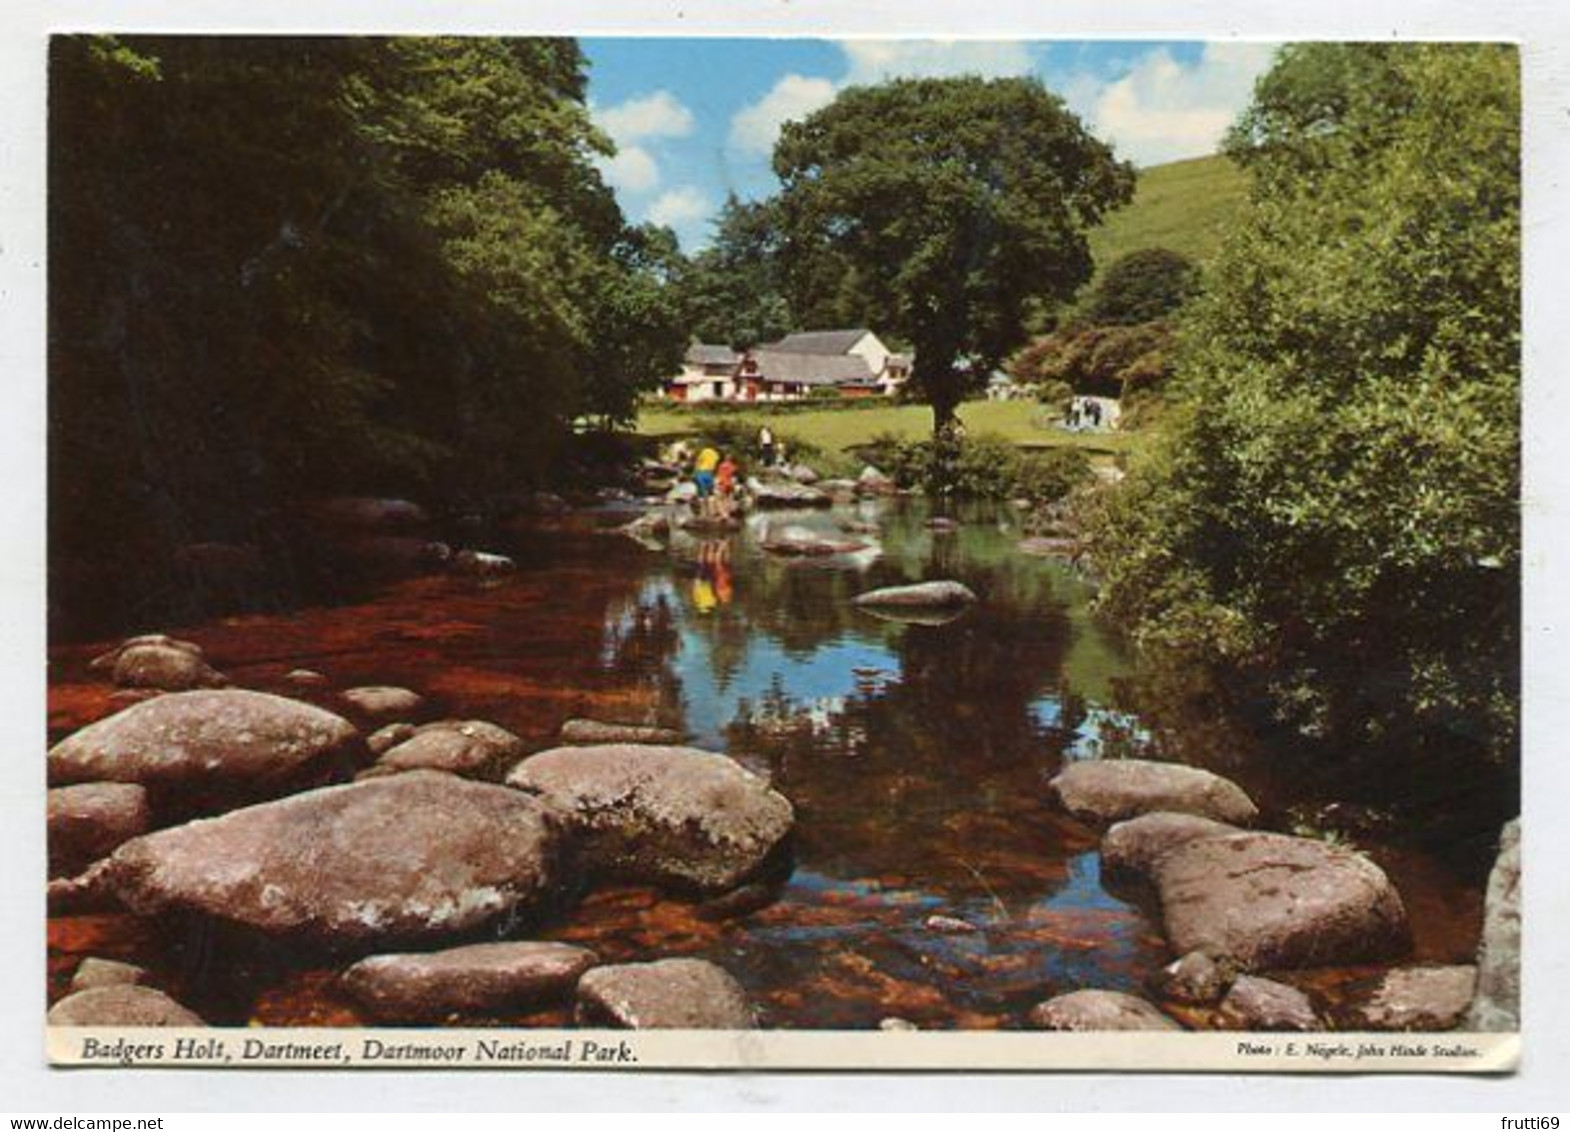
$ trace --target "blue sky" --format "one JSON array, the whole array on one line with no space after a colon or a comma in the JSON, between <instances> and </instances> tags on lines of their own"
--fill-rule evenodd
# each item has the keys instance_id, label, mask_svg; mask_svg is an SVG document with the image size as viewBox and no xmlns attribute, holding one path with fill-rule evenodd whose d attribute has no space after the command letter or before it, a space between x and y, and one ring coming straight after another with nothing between
<instances>
[{"instance_id":1,"label":"blue sky","mask_svg":"<svg viewBox=\"0 0 1570 1132\"><path fill-rule=\"evenodd\" d=\"M707 242L711 221L729 191L750 199L770 194L778 185L768 163L781 122L801 118L827 103L845 86L907 76L1033 74L1062 97L1095 133L1113 143L1119 155L1143 166L1213 153L1222 132L1248 101L1254 80L1266 68L1275 46L1270 44L1127 41L1068 41L721 39L584 39L590 65L589 97L594 118L618 144L618 154L601 165L629 217L671 225L689 251Z\"/></svg>"}]
</instances>

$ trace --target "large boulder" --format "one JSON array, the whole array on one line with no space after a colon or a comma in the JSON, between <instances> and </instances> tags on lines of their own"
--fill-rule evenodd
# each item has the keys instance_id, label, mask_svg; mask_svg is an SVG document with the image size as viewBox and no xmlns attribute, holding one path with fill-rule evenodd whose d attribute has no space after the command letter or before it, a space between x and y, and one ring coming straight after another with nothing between
<instances>
[{"instance_id":1,"label":"large boulder","mask_svg":"<svg viewBox=\"0 0 1570 1132\"><path fill-rule=\"evenodd\" d=\"M1383 871L1363 855L1315 840L1272 833L1245 832L1221 837L1204 837L1179 846L1155 861L1154 876L1167 936L1175 953L1201 950L1218 959L1225 958L1244 970L1349 964L1382 960L1405 951L1410 940L1403 902Z\"/></svg>"},{"instance_id":2,"label":"large boulder","mask_svg":"<svg viewBox=\"0 0 1570 1132\"><path fill-rule=\"evenodd\" d=\"M596 967L579 979L577 1017L581 1025L634 1029L708 1029L739 1030L756 1028L756 1014L741 985L722 967L698 959L669 959L656 962Z\"/></svg>"},{"instance_id":3,"label":"large boulder","mask_svg":"<svg viewBox=\"0 0 1570 1132\"><path fill-rule=\"evenodd\" d=\"M518 736L492 723L478 720L447 720L419 727L410 737L386 750L366 775L372 776L418 769L440 770L464 776L475 776L491 768L511 764L525 753L524 743Z\"/></svg>"},{"instance_id":4,"label":"large boulder","mask_svg":"<svg viewBox=\"0 0 1570 1132\"><path fill-rule=\"evenodd\" d=\"M227 678L209 666L199 645L162 634L147 634L130 638L90 662L93 669L110 671L113 682L121 688L154 689L165 691L179 691L228 685Z\"/></svg>"},{"instance_id":5,"label":"large boulder","mask_svg":"<svg viewBox=\"0 0 1570 1132\"><path fill-rule=\"evenodd\" d=\"M75 992L63 998L49 1010L46 1021L49 1026L94 1027L202 1027L207 1025L201 1018L158 990L134 984L119 984L92 988Z\"/></svg>"},{"instance_id":6,"label":"large boulder","mask_svg":"<svg viewBox=\"0 0 1570 1132\"><path fill-rule=\"evenodd\" d=\"M1368 983L1353 989L1350 1002L1337 1014L1343 1028L1376 1031L1442 1031L1455 1029L1467 1013L1472 1002L1477 983L1477 968L1470 966L1404 967L1389 971Z\"/></svg>"},{"instance_id":7,"label":"large boulder","mask_svg":"<svg viewBox=\"0 0 1570 1132\"><path fill-rule=\"evenodd\" d=\"M107 862L104 883L132 910L149 916L191 912L271 935L336 947L446 937L532 908L554 893L559 839L553 818L537 800L501 786L473 782L435 771L413 771L377 780L321 789L147 835L122 845Z\"/></svg>"},{"instance_id":8,"label":"large boulder","mask_svg":"<svg viewBox=\"0 0 1570 1132\"><path fill-rule=\"evenodd\" d=\"M138 784L100 782L61 787L49 791L47 797L47 825L49 872L51 877L74 875L91 863L109 854L123 842L146 832L151 821L146 789Z\"/></svg>"},{"instance_id":9,"label":"large boulder","mask_svg":"<svg viewBox=\"0 0 1570 1132\"><path fill-rule=\"evenodd\" d=\"M1256 1031L1309 1032L1324 1029L1308 996L1296 988L1273 980L1251 976L1241 976L1234 982L1221 1003L1220 1020L1225 1028Z\"/></svg>"},{"instance_id":10,"label":"large boulder","mask_svg":"<svg viewBox=\"0 0 1570 1132\"><path fill-rule=\"evenodd\" d=\"M682 746L613 745L549 749L525 759L508 775L507 784L537 795L565 815L588 866L596 875L662 884L708 892L733 888L759 869L790 832L794 818L792 805L765 782L726 756Z\"/></svg>"},{"instance_id":11,"label":"large boulder","mask_svg":"<svg viewBox=\"0 0 1570 1132\"><path fill-rule=\"evenodd\" d=\"M1157 860L1174 849L1198 838L1229 835L1241 831L1235 826L1191 814L1160 811L1147 814L1111 825L1102 840L1100 850L1103 875L1117 879L1128 878L1149 879Z\"/></svg>"},{"instance_id":12,"label":"large boulder","mask_svg":"<svg viewBox=\"0 0 1570 1132\"><path fill-rule=\"evenodd\" d=\"M1520 1029L1521 882L1520 819L1507 824L1502 833L1500 847L1487 887L1482 938L1478 959L1476 994L1467 1014L1464 1029L1477 1032L1514 1032Z\"/></svg>"},{"instance_id":13,"label":"large boulder","mask_svg":"<svg viewBox=\"0 0 1570 1132\"><path fill-rule=\"evenodd\" d=\"M598 961L592 950L561 943L521 941L478 944L432 953L376 955L352 965L341 978L345 990L376 1020L397 1023L438 1022L452 1015L495 1014L527 1008L551 1000L570 997L580 976Z\"/></svg>"},{"instance_id":14,"label":"large boulder","mask_svg":"<svg viewBox=\"0 0 1570 1132\"><path fill-rule=\"evenodd\" d=\"M1158 811L1191 814L1234 825L1248 825L1257 818L1257 808L1244 791L1233 782L1204 770L1179 764L1130 759L1076 761L1070 764L1048 783L1048 792L1058 804L1076 818L1098 824L1117 822Z\"/></svg>"},{"instance_id":15,"label":"large boulder","mask_svg":"<svg viewBox=\"0 0 1570 1132\"><path fill-rule=\"evenodd\" d=\"M680 744L684 737L682 733L672 729L648 725L597 721L588 719L570 719L561 726L560 740L565 744L593 746L620 743L662 745Z\"/></svg>"},{"instance_id":16,"label":"large boulder","mask_svg":"<svg viewBox=\"0 0 1570 1132\"><path fill-rule=\"evenodd\" d=\"M197 805L210 798L249 800L280 795L351 769L364 748L357 730L341 717L311 705L264 693L234 689L193 691L165 694L133 706L72 734L48 752L48 775L52 784L64 785L102 781L142 784L152 791L178 791L182 804Z\"/></svg>"},{"instance_id":17,"label":"large boulder","mask_svg":"<svg viewBox=\"0 0 1570 1132\"><path fill-rule=\"evenodd\" d=\"M906 585L881 588L859 595L853 599L854 604L862 607L951 608L972 604L978 600L976 594L968 587L957 581L939 580Z\"/></svg>"},{"instance_id":18,"label":"large boulder","mask_svg":"<svg viewBox=\"0 0 1570 1132\"><path fill-rule=\"evenodd\" d=\"M1029 1026L1038 1029L1056 1031L1179 1031L1182 1027L1146 1000L1123 992L1094 989L1085 989L1057 996L1033 1007L1028 1016Z\"/></svg>"}]
</instances>

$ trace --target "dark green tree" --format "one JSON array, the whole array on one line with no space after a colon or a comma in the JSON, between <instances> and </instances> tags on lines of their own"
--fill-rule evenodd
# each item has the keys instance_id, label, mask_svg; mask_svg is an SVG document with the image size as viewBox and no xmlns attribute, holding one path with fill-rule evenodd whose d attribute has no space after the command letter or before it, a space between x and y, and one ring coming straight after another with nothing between
<instances>
[{"instance_id":1,"label":"dark green tree","mask_svg":"<svg viewBox=\"0 0 1570 1132\"><path fill-rule=\"evenodd\" d=\"M679 288L684 315L691 334L700 341L743 349L780 337L794 328L790 307L784 296L779 257L779 231L775 206L768 202L743 202L731 194L716 220L713 241L692 257Z\"/></svg>"},{"instance_id":2,"label":"dark green tree","mask_svg":"<svg viewBox=\"0 0 1570 1132\"><path fill-rule=\"evenodd\" d=\"M1199 283L1198 267L1184 255L1162 248L1150 248L1130 252L1113 261L1096 281L1084 305L1082 319L1090 324L1128 326L1167 318L1197 291Z\"/></svg>"},{"instance_id":3,"label":"dark green tree","mask_svg":"<svg viewBox=\"0 0 1570 1132\"><path fill-rule=\"evenodd\" d=\"M787 123L775 150L774 166L783 183L780 205L785 241L782 252L796 282L821 285L825 271L850 288L881 329L914 346L913 385L933 408L935 430L945 431L963 397L1025 340L1028 310L1043 300L1065 300L1088 279L1093 268L1084 232L1132 194L1133 173L1037 80L970 78L900 80L845 91L829 106L800 122Z\"/></svg>"}]
</instances>

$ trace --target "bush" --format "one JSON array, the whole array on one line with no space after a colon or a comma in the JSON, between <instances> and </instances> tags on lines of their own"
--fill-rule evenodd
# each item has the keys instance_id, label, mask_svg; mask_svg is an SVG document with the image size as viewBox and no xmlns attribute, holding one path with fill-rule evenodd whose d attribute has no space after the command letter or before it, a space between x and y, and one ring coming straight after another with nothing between
<instances>
[{"instance_id":1,"label":"bush","mask_svg":"<svg viewBox=\"0 0 1570 1132\"><path fill-rule=\"evenodd\" d=\"M1020 382L1055 388L1065 386L1073 392L1120 397L1131 373L1135 376L1136 388L1149 388L1163 381L1170 372L1174 337L1171 327L1159 321L1128 326L1101 326L1059 331L1036 341L1009 362L1009 372Z\"/></svg>"},{"instance_id":2,"label":"bush","mask_svg":"<svg viewBox=\"0 0 1570 1132\"><path fill-rule=\"evenodd\" d=\"M1036 502L1048 502L1061 498L1090 477L1089 458L1078 449L1054 449L1041 453L1025 453L1001 436L985 435L965 440L945 451L930 441L909 441L885 432L861 450L868 460L891 477L901 488L919 488L935 494L964 498L997 500L1023 498Z\"/></svg>"},{"instance_id":3,"label":"bush","mask_svg":"<svg viewBox=\"0 0 1570 1132\"><path fill-rule=\"evenodd\" d=\"M1151 248L1130 252L1112 262L1092 288L1081 314L1082 320L1094 325L1132 325L1164 319L1195 294L1199 287L1199 271L1194 263L1179 253L1162 248Z\"/></svg>"}]
</instances>

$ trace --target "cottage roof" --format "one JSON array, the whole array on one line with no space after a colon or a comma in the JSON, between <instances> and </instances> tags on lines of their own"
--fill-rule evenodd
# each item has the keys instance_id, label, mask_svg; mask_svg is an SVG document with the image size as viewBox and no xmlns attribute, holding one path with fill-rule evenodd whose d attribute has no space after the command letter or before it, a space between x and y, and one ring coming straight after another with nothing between
<instances>
[{"instance_id":1,"label":"cottage roof","mask_svg":"<svg viewBox=\"0 0 1570 1132\"><path fill-rule=\"evenodd\" d=\"M869 379L872 373L865 360L856 355L819 355L808 353L761 349L753 353L759 376L769 380L807 385L828 386Z\"/></svg>"},{"instance_id":2,"label":"cottage roof","mask_svg":"<svg viewBox=\"0 0 1570 1132\"><path fill-rule=\"evenodd\" d=\"M913 363L912 355L905 353L889 353L886 363L886 366L890 368L902 368L909 369Z\"/></svg>"},{"instance_id":3,"label":"cottage roof","mask_svg":"<svg viewBox=\"0 0 1570 1132\"><path fill-rule=\"evenodd\" d=\"M740 356L729 345L719 345L694 342L689 346L684 359L690 365L734 365L740 361Z\"/></svg>"},{"instance_id":4,"label":"cottage roof","mask_svg":"<svg viewBox=\"0 0 1570 1132\"><path fill-rule=\"evenodd\" d=\"M864 328L792 333L776 342L767 344L764 349L791 353L824 356L846 355L851 348L871 331Z\"/></svg>"}]
</instances>

